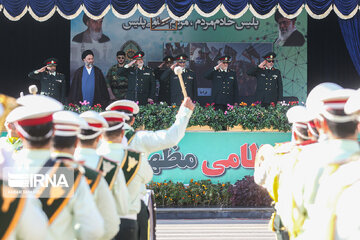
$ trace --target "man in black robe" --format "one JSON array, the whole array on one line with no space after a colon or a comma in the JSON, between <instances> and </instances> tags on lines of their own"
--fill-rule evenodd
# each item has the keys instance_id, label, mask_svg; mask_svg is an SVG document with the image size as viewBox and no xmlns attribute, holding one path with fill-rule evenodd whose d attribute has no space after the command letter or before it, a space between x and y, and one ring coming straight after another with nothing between
<instances>
[{"instance_id":1,"label":"man in black robe","mask_svg":"<svg viewBox=\"0 0 360 240\"><path fill-rule=\"evenodd\" d=\"M79 68L75 71L74 76L72 80L68 100L69 103L77 104L81 101L86 100L92 106L97 104L101 104L101 106L105 106L109 104L110 99L106 85L105 79L103 74L101 70L97 67L93 65L94 61L94 55L91 50L87 50L82 53L82 59L85 65Z\"/></svg>"}]
</instances>

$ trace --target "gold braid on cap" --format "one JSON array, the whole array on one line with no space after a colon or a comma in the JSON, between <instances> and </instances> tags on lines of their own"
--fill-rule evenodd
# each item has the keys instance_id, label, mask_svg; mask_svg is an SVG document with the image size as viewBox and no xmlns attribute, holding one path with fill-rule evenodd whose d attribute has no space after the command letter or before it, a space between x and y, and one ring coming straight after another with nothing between
<instances>
[{"instance_id":1,"label":"gold braid on cap","mask_svg":"<svg viewBox=\"0 0 360 240\"><path fill-rule=\"evenodd\" d=\"M3 94L0 94L0 105L1 103L4 109L4 110L3 114L0 117L0 131L6 131L5 127L4 126L5 121L7 116L12 110L18 106L17 102L16 104L16 99Z\"/></svg>"}]
</instances>

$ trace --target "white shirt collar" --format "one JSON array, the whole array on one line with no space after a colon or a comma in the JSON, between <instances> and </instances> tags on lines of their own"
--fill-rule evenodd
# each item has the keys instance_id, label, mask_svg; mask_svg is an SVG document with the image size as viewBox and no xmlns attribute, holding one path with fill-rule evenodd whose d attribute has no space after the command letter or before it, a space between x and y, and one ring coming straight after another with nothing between
<instances>
[{"instance_id":1,"label":"white shirt collar","mask_svg":"<svg viewBox=\"0 0 360 240\"><path fill-rule=\"evenodd\" d=\"M89 75L91 74L92 66L91 68L87 68L85 65L85 67Z\"/></svg>"}]
</instances>

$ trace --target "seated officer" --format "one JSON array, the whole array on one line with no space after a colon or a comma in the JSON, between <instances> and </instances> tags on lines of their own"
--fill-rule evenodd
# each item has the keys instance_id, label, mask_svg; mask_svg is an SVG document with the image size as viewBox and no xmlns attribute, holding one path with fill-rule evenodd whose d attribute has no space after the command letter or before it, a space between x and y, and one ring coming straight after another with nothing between
<instances>
[{"instance_id":1,"label":"seated officer","mask_svg":"<svg viewBox=\"0 0 360 240\"><path fill-rule=\"evenodd\" d=\"M155 76L153 70L149 67L144 65L143 58L145 54L141 51L138 51L133 57L133 61L127 64L123 67L119 68L118 72L120 76L126 76L128 79L128 84L127 99L135 101L139 101L139 105L146 105L147 103L154 102L155 93L156 89L156 83Z\"/></svg>"},{"instance_id":2,"label":"seated officer","mask_svg":"<svg viewBox=\"0 0 360 240\"><path fill-rule=\"evenodd\" d=\"M184 98L178 76L174 72L175 66L180 66L182 69L182 76L188 97L196 101L196 95L197 87L196 76L194 72L186 67L186 63L188 58L186 54L181 54L175 57L176 62L168 69L164 71L160 78L162 84L169 84L170 86L171 104L175 104L180 106Z\"/></svg>"},{"instance_id":3,"label":"seated officer","mask_svg":"<svg viewBox=\"0 0 360 240\"><path fill-rule=\"evenodd\" d=\"M119 229L119 219L116 210L116 206L108 185L101 172L96 170L96 166L92 168L86 164L88 159L84 156L81 160L83 164L80 166L76 164L74 166L82 167L85 171L84 175L87 183L88 183L97 208L104 221L104 228L105 232L101 239L112 239L117 233ZM75 149L79 142L79 136L80 130L89 128L88 123L76 113L68 111L61 111L54 114L53 116L55 127L55 131L53 141L52 157L55 159L64 159L72 161L75 160L73 155L75 151Z\"/></svg>"},{"instance_id":4,"label":"seated officer","mask_svg":"<svg viewBox=\"0 0 360 240\"><path fill-rule=\"evenodd\" d=\"M56 68L59 61L55 58L50 58L44 61L45 66L28 74L28 78L34 79L40 81L41 89L41 95L49 96L65 104L66 90L65 75L61 73L56 72Z\"/></svg>"},{"instance_id":5,"label":"seated officer","mask_svg":"<svg viewBox=\"0 0 360 240\"><path fill-rule=\"evenodd\" d=\"M78 169L74 169L74 172L76 181L68 183L73 185L75 191L71 198L66 197L68 189L52 189L37 193L42 204L43 210L48 217L49 221L48 234L49 239L73 239L77 238L84 239L99 239L103 234L103 221L97 209L93 199L88 185ZM18 171L29 173L37 173L40 171L46 171L45 167L54 168L55 164L59 164L62 166L63 162L56 162L50 159L50 152L51 138L53 135L53 113L63 109L63 105L55 100L45 96L38 95L34 96L28 95L18 99L18 104L26 103L26 106L21 106L13 110L9 116L9 121L14 122L17 130L23 141L24 148L15 155ZM50 190L50 196L45 195ZM77 228L75 231L75 224Z\"/></svg>"},{"instance_id":6,"label":"seated officer","mask_svg":"<svg viewBox=\"0 0 360 240\"><path fill-rule=\"evenodd\" d=\"M231 61L231 57L226 55L219 58L219 64L212 69L207 72L204 77L207 79L212 81L212 102L215 103L215 108L224 111L227 109L227 104L233 105L238 103L239 99L239 92L237 80L236 76L236 72L228 68L229 64Z\"/></svg>"}]
</instances>

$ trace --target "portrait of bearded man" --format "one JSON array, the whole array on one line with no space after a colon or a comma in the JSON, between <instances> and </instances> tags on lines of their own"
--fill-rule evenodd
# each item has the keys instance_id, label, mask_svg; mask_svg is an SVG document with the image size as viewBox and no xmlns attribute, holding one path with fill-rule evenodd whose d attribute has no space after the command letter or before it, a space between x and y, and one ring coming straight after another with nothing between
<instances>
[{"instance_id":1,"label":"portrait of bearded man","mask_svg":"<svg viewBox=\"0 0 360 240\"><path fill-rule=\"evenodd\" d=\"M303 46L305 42L305 38L301 32L297 30L296 25L295 27L296 18L290 19L287 18L283 16L277 11L276 10L275 17L275 21L277 22L279 34L277 39L275 40L275 44L278 46Z\"/></svg>"}]
</instances>

